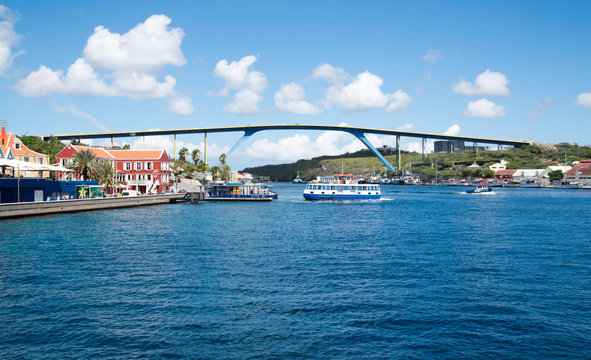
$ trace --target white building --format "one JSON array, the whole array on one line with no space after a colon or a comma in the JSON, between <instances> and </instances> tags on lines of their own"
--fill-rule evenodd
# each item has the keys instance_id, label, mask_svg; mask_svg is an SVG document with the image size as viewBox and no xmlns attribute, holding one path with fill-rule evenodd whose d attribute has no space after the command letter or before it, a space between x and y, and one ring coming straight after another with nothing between
<instances>
[{"instance_id":1,"label":"white building","mask_svg":"<svg viewBox=\"0 0 591 360\"><path fill-rule=\"evenodd\" d=\"M489 169L495 171L495 172L499 170L505 170L507 169L507 165L509 162L503 159L498 163L496 163L489 166Z\"/></svg>"}]
</instances>

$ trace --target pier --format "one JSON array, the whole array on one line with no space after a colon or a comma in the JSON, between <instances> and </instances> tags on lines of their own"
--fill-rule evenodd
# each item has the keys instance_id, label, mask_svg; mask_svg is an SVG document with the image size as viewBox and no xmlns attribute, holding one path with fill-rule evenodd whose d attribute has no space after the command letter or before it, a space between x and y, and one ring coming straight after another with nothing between
<instances>
[{"instance_id":1,"label":"pier","mask_svg":"<svg viewBox=\"0 0 591 360\"><path fill-rule=\"evenodd\" d=\"M55 215L67 213L133 207L163 204L189 202L193 204L204 199L204 193L193 193L165 194L149 196L123 197L66 200L60 201L52 201L17 203L0 204L0 220L4 219L56 214Z\"/></svg>"}]
</instances>

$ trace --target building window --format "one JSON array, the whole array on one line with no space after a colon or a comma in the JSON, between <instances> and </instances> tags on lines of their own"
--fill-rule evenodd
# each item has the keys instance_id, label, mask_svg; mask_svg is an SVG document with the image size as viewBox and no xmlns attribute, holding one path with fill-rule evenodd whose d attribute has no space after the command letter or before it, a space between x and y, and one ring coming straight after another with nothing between
<instances>
[{"instance_id":1,"label":"building window","mask_svg":"<svg viewBox=\"0 0 591 360\"><path fill-rule=\"evenodd\" d=\"M132 163L130 162L126 162L125 165L125 170L127 171L131 171L132 169Z\"/></svg>"},{"instance_id":2,"label":"building window","mask_svg":"<svg viewBox=\"0 0 591 360\"><path fill-rule=\"evenodd\" d=\"M16 142L15 142L14 146L15 144L15 149L17 149L17 150L21 148L21 147L20 143Z\"/></svg>"},{"instance_id":3,"label":"building window","mask_svg":"<svg viewBox=\"0 0 591 360\"><path fill-rule=\"evenodd\" d=\"M29 157L25 157L22 159L26 162L29 162Z\"/></svg>"},{"instance_id":4,"label":"building window","mask_svg":"<svg viewBox=\"0 0 591 360\"><path fill-rule=\"evenodd\" d=\"M142 163L140 162L136 162L135 165L136 170L142 170Z\"/></svg>"},{"instance_id":5,"label":"building window","mask_svg":"<svg viewBox=\"0 0 591 360\"><path fill-rule=\"evenodd\" d=\"M131 174L127 174L127 178L128 182L129 180L133 180L131 179L133 178Z\"/></svg>"},{"instance_id":6,"label":"building window","mask_svg":"<svg viewBox=\"0 0 591 360\"><path fill-rule=\"evenodd\" d=\"M152 180L152 175L151 174L147 174L147 178L145 179L149 180Z\"/></svg>"},{"instance_id":7,"label":"building window","mask_svg":"<svg viewBox=\"0 0 591 360\"><path fill-rule=\"evenodd\" d=\"M151 162L147 162L145 163L146 169L147 170L153 170L153 163Z\"/></svg>"},{"instance_id":8,"label":"building window","mask_svg":"<svg viewBox=\"0 0 591 360\"><path fill-rule=\"evenodd\" d=\"M162 162L160 163L161 165L161 170L163 171L167 171L168 169L168 165L170 165L166 162Z\"/></svg>"},{"instance_id":9,"label":"building window","mask_svg":"<svg viewBox=\"0 0 591 360\"><path fill-rule=\"evenodd\" d=\"M143 180L143 176L139 174L137 176L137 180Z\"/></svg>"},{"instance_id":10,"label":"building window","mask_svg":"<svg viewBox=\"0 0 591 360\"><path fill-rule=\"evenodd\" d=\"M61 159L61 165L65 167L68 161L68 159L64 158L65 159Z\"/></svg>"}]
</instances>

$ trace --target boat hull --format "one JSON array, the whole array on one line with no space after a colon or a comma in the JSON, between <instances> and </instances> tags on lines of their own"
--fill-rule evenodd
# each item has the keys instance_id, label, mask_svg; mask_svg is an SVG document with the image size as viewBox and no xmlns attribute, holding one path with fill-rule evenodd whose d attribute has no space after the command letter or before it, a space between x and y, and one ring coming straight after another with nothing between
<instances>
[{"instance_id":1,"label":"boat hull","mask_svg":"<svg viewBox=\"0 0 591 360\"><path fill-rule=\"evenodd\" d=\"M379 194L366 195L356 194L314 194L304 193L303 195L306 200L371 200L375 200L380 199L381 195Z\"/></svg>"}]
</instances>

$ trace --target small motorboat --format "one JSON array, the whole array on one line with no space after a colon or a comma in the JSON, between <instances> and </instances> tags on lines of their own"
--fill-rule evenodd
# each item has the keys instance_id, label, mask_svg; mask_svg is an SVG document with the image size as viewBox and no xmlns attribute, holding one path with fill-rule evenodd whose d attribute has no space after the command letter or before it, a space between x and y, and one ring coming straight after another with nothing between
<instances>
[{"instance_id":1,"label":"small motorboat","mask_svg":"<svg viewBox=\"0 0 591 360\"><path fill-rule=\"evenodd\" d=\"M478 185L473 189L467 190L466 193L484 193L493 191L487 186L483 185Z\"/></svg>"}]
</instances>

